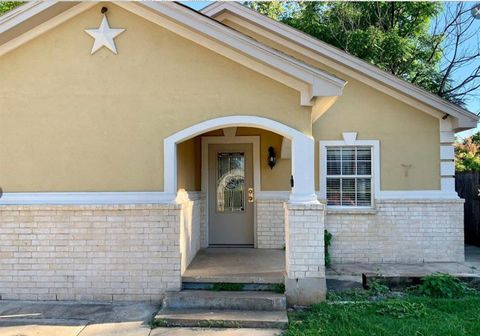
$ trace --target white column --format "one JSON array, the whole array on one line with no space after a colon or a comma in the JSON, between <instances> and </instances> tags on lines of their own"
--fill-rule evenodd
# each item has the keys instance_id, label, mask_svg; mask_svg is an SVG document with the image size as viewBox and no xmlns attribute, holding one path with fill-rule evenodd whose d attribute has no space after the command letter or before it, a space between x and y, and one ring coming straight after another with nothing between
<instances>
[{"instance_id":1,"label":"white column","mask_svg":"<svg viewBox=\"0 0 480 336\"><path fill-rule=\"evenodd\" d=\"M172 200L172 202L176 202L177 192L177 146L174 140L168 138L164 140L164 188L164 192L170 196Z\"/></svg>"},{"instance_id":2,"label":"white column","mask_svg":"<svg viewBox=\"0 0 480 336\"><path fill-rule=\"evenodd\" d=\"M287 301L291 305L308 305L316 303L325 299L326 292L326 288L324 256L324 213L325 209L323 204L297 204L285 203L285 232L286 274L285 281Z\"/></svg>"},{"instance_id":3,"label":"white column","mask_svg":"<svg viewBox=\"0 0 480 336\"><path fill-rule=\"evenodd\" d=\"M454 139L454 132L452 127L451 118L444 119L446 120L440 119L440 165L441 185L441 189L442 193L448 193L452 194L452 198L457 198L458 196L455 190L455 180L454 149L453 145Z\"/></svg>"},{"instance_id":4,"label":"white column","mask_svg":"<svg viewBox=\"0 0 480 336\"><path fill-rule=\"evenodd\" d=\"M297 204L314 203L319 203L315 192L314 173L314 159L315 155L314 148L314 139L303 135L297 136L292 139L292 173L294 181L294 186L292 189L289 201L291 203Z\"/></svg>"}]
</instances>

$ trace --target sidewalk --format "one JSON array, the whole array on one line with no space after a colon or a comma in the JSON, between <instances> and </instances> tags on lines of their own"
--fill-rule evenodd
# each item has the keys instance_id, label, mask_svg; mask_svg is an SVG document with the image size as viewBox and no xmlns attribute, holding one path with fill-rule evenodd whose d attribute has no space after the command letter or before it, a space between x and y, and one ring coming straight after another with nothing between
<instances>
[{"instance_id":1,"label":"sidewalk","mask_svg":"<svg viewBox=\"0 0 480 336\"><path fill-rule=\"evenodd\" d=\"M41 302L19 301L0 301L0 336L101 336L205 336L209 335L218 336L272 336L280 334L279 330L255 329L213 329L191 328L157 328L152 330L149 324L151 319L158 309L158 305L146 303L88 303L66 302Z\"/></svg>"}]
</instances>

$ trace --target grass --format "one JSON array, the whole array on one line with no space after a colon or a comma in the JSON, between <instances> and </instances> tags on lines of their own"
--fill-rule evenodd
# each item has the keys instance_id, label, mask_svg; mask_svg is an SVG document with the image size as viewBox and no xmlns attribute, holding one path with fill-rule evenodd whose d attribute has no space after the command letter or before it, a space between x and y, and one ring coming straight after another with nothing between
<instances>
[{"instance_id":1,"label":"grass","mask_svg":"<svg viewBox=\"0 0 480 336\"><path fill-rule=\"evenodd\" d=\"M215 291L242 291L244 287L244 284L236 283L216 283L212 286L212 290Z\"/></svg>"},{"instance_id":2,"label":"grass","mask_svg":"<svg viewBox=\"0 0 480 336\"><path fill-rule=\"evenodd\" d=\"M285 336L328 336L332 335L353 336L367 335L372 336L447 336L480 335L480 295L475 295L454 299L445 299L426 297L405 296L405 298L351 303L335 301L329 301L312 306L309 310L293 312L289 314L290 323Z\"/></svg>"}]
</instances>

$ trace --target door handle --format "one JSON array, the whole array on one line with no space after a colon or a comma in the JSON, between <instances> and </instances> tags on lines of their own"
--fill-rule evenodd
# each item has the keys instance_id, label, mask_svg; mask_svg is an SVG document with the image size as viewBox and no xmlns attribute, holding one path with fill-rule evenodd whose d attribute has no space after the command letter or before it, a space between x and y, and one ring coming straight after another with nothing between
<instances>
[{"instance_id":1,"label":"door handle","mask_svg":"<svg viewBox=\"0 0 480 336\"><path fill-rule=\"evenodd\" d=\"M254 192L253 188L248 188L247 192L248 194L247 198L249 203L253 203L254 201Z\"/></svg>"}]
</instances>

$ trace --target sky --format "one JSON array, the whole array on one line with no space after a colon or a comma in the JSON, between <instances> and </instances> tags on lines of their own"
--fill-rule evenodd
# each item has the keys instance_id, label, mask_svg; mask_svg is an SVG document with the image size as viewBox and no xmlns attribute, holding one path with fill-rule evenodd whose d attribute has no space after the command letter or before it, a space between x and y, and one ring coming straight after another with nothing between
<instances>
[{"instance_id":1,"label":"sky","mask_svg":"<svg viewBox=\"0 0 480 336\"><path fill-rule=\"evenodd\" d=\"M208 5L214 1L182 1L180 2L196 10L200 10ZM480 114L480 96L470 99L467 104L467 109L477 114ZM479 39L470 39L470 45L467 47L477 48L480 40L480 20L476 20L478 21L471 29L478 31ZM477 126L477 128L473 130L468 131L459 133L458 136L462 138L466 137L472 134L480 131L480 127ZM470 64L470 66L463 69L463 71L459 71L456 75L461 76L467 74L475 66L478 64ZM450 2L449 5L454 5L456 2ZM476 3L473 1L472 5Z\"/></svg>"},{"instance_id":2,"label":"sky","mask_svg":"<svg viewBox=\"0 0 480 336\"><path fill-rule=\"evenodd\" d=\"M181 3L190 7L194 9L199 10L205 7L209 4L213 2L214 1L180 1Z\"/></svg>"}]
</instances>

